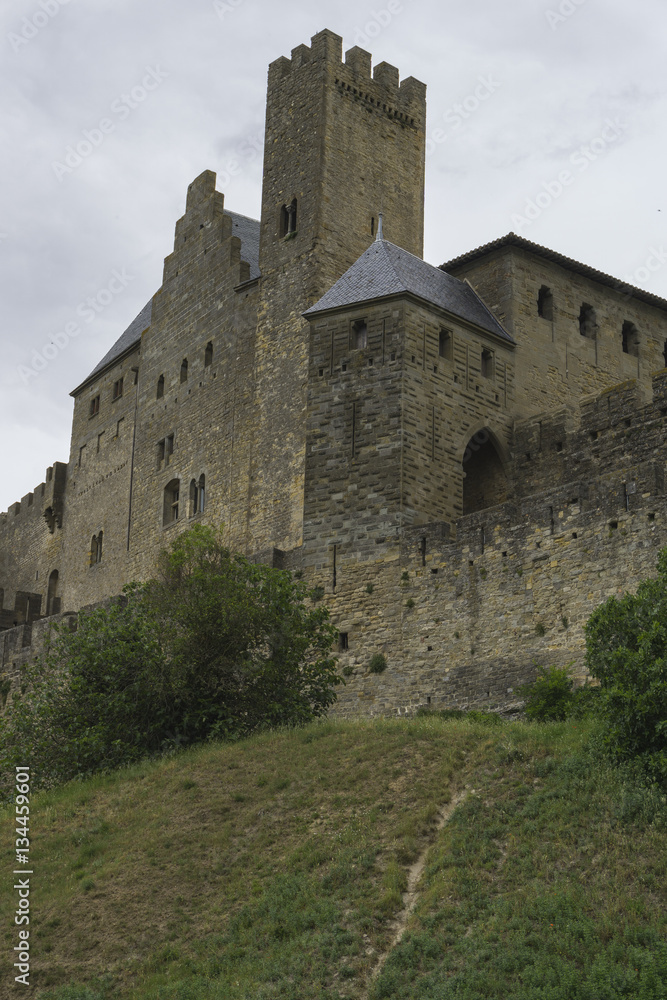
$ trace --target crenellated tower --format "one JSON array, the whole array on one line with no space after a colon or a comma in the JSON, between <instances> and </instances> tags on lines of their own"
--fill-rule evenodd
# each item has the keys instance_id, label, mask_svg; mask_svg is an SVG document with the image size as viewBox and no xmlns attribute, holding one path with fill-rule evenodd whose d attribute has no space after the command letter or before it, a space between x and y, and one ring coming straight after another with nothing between
<instances>
[{"instance_id":1,"label":"crenellated tower","mask_svg":"<svg viewBox=\"0 0 667 1000\"><path fill-rule=\"evenodd\" d=\"M398 69L382 62L371 72L371 54L355 46L342 59L342 38L326 29L313 37L310 45L295 48L290 59L280 58L269 67L259 261L262 278L257 335L257 447L253 457L250 524L257 547L293 548L302 538L306 387L308 367L308 326L302 316L368 248L377 233L379 211L383 211L385 237L421 258L423 251L425 118L425 86L411 76L400 83Z\"/></svg>"}]
</instances>

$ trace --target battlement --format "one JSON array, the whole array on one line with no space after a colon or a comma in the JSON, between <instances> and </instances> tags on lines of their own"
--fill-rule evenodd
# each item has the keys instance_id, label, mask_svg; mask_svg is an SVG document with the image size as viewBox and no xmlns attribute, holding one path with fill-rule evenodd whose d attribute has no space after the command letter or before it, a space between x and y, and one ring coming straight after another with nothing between
<instances>
[{"instance_id":1,"label":"battlement","mask_svg":"<svg viewBox=\"0 0 667 1000\"><path fill-rule=\"evenodd\" d=\"M55 462L46 472L45 480L15 503L9 506L7 511L0 513L0 528L4 528L13 522L14 517L24 520L28 517L39 519L46 516L46 510L50 509L52 513L46 522L53 521L53 528L62 526L62 515L67 472L67 463Z\"/></svg>"},{"instance_id":2,"label":"battlement","mask_svg":"<svg viewBox=\"0 0 667 1000\"><path fill-rule=\"evenodd\" d=\"M269 87L278 84L307 66L310 73L323 71L333 75L336 88L352 98L363 102L370 108L388 115L407 125L424 124L426 86L412 76L399 83L399 68L383 61L372 69L372 54L356 45L346 51L344 63L342 56L342 37L326 29L311 38L311 48L303 44L292 49L291 58L281 57L269 66Z\"/></svg>"}]
</instances>

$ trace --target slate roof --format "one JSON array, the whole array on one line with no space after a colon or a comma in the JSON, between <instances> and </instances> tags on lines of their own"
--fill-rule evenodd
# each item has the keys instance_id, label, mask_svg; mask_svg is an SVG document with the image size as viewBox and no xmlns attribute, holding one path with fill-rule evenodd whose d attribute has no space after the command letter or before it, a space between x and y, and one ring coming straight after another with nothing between
<instances>
[{"instance_id":1,"label":"slate roof","mask_svg":"<svg viewBox=\"0 0 667 1000\"><path fill-rule=\"evenodd\" d=\"M144 330L150 326L152 309L152 297L102 359L81 384L70 393L73 397L94 377L117 360L127 351L139 343ZM232 235L241 238L241 259L247 261L250 267L250 281L260 276L259 259L260 221L233 212L224 211L232 220Z\"/></svg>"},{"instance_id":2,"label":"slate roof","mask_svg":"<svg viewBox=\"0 0 667 1000\"><path fill-rule=\"evenodd\" d=\"M616 290L622 295L628 295L663 309L667 309L667 300L645 290L637 287L536 243L511 232L504 236L465 253L441 265L441 269L447 271L480 258L495 250L510 246L515 246L531 252Z\"/></svg>"},{"instance_id":3,"label":"slate roof","mask_svg":"<svg viewBox=\"0 0 667 1000\"><path fill-rule=\"evenodd\" d=\"M470 285L425 262L407 251L384 240L376 240L318 302L303 314L309 318L326 311L346 306L358 305L389 296L404 294L411 294L479 327L512 344L514 340L502 326Z\"/></svg>"}]
</instances>

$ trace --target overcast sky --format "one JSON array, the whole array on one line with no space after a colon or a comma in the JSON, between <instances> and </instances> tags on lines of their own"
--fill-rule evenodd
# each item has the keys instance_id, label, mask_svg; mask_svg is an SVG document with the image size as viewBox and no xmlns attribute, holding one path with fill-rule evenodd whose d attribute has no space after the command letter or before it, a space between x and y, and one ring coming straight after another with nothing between
<instances>
[{"instance_id":1,"label":"overcast sky","mask_svg":"<svg viewBox=\"0 0 667 1000\"><path fill-rule=\"evenodd\" d=\"M72 403L70 395L160 285L163 259L172 250L174 222L183 212L187 184L205 168L215 170L227 208L258 218L267 65L326 27L343 36L345 49L357 45L427 84L426 259L435 265L512 231L667 298L667 201L664 197L667 5L661 0L426 0L358 0L354 2L290 0L3 0L0 21L1 137L0 231L2 476L0 480L0 511L35 487L54 460L68 461ZM85 139L91 150L77 163L67 151ZM68 324L79 331L67 344L62 334Z\"/></svg>"}]
</instances>

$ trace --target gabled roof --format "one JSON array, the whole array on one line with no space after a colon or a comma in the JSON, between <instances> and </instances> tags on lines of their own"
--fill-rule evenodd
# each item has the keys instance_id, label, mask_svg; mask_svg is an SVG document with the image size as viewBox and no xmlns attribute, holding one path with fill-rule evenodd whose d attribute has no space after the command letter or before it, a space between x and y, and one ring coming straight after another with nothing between
<instances>
[{"instance_id":1,"label":"gabled roof","mask_svg":"<svg viewBox=\"0 0 667 1000\"><path fill-rule=\"evenodd\" d=\"M662 309L667 309L667 300L630 284L543 246L510 232L504 236L465 253L441 265L442 270L447 271L481 258L498 249L515 246L530 252L617 290L620 295L633 297Z\"/></svg>"},{"instance_id":2,"label":"gabled roof","mask_svg":"<svg viewBox=\"0 0 667 1000\"><path fill-rule=\"evenodd\" d=\"M407 251L384 240L376 240L318 302L303 314L308 319L324 312L346 306L359 305L389 296L409 294L438 307L491 333L510 344L515 342L502 326L470 285L425 262Z\"/></svg>"},{"instance_id":3,"label":"gabled roof","mask_svg":"<svg viewBox=\"0 0 667 1000\"><path fill-rule=\"evenodd\" d=\"M140 343L142 332L150 326L152 309L152 298L143 308L102 359L78 387L69 394L75 397L89 381L115 362L124 354ZM250 280L260 277L259 259L260 222L236 213L225 211L232 221L232 235L241 238L241 259L247 261L250 267Z\"/></svg>"}]
</instances>

